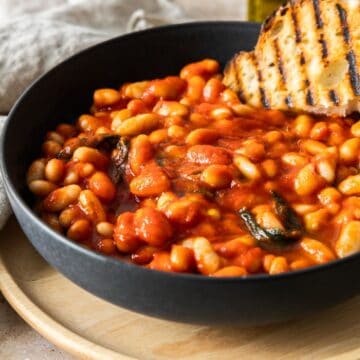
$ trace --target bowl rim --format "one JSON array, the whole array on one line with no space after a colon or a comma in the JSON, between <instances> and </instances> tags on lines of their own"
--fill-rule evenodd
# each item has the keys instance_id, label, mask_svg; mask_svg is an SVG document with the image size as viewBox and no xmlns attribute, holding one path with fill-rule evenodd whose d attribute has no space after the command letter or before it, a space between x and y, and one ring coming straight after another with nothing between
<instances>
[{"instance_id":1,"label":"bowl rim","mask_svg":"<svg viewBox=\"0 0 360 360\"><path fill-rule=\"evenodd\" d=\"M255 274L244 277L215 277L184 273L166 272L151 269L105 255L85 247L56 232L40 219L24 200L11 181L5 156L5 145L7 133L12 120L16 115L17 111L22 105L24 99L27 98L37 84L47 80L54 73L61 70L64 65L72 61L100 48L123 40L146 36L149 34L165 33L171 31L181 31L182 29L197 28L219 26L231 27L232 26L245 26L254 31L259 31L261 24L244 21L196 21L178 24L166 25L129 33L114 37L84 49L67 58L33 81L26 89L17 100L9 113L5 122L0 140L0 172L3 178L4 186L7 194L12 200L26 215L34 224L42 229L52 240L54 239L63 246L70 248L72 250L97 261L107 263L113 266L121 266L127 268L128 271L138 272L140 274L161 277L166 280L175 279L190 281L194 281L218 283L247 283L268 281L278 281L300 276L322 272L330 268L335 268L349 262L360 260L360 253L356 253L343 259L337 259L328 263L312 266L307 268L274 275L264 274Z\"/></svg>"}]
</instances>

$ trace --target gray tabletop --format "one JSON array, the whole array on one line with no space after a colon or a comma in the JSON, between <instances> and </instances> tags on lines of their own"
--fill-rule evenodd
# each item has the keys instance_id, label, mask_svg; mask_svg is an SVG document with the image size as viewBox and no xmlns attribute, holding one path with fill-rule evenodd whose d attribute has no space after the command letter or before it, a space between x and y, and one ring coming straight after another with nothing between
<instances>
[{"instance_id":1,"label":"gray tabletop","mask_svg":"<svg viewBox=\"0 0 360 360\"><path fill-rule=\"evenodd\" d=\"M7 360L69 360L73 358L56 348L28 326L11 308L0 293L0 359Z\"/></svg>"}]
</instances>

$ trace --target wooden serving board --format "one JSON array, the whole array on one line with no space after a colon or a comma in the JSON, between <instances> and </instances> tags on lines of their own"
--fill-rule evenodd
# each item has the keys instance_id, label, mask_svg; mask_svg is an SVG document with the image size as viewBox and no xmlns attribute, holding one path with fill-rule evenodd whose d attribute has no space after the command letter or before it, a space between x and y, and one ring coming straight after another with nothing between
<instances>
[{"instance_id":1,"label":"wooden serving board","mask_svg":"<svg viewBox=\"0 0 360 360\"><path fill-rule=\"evenodd\" d=\"M50 341L66 351L81 359L111 360L116 359L207 359L354 359L360 359L360 297L354 298L346 303L299 321L257 328L242 328L235 325L224 327L210 327L181 324L146 317L120 308L105 302L76 286L47 264L37 253L23 234L15 220L11 219L7 226L0 234L0 287L5 297L17 312L35 329ZM358 274L350 274L356 282Z\"/></svg>"}]
</instances>

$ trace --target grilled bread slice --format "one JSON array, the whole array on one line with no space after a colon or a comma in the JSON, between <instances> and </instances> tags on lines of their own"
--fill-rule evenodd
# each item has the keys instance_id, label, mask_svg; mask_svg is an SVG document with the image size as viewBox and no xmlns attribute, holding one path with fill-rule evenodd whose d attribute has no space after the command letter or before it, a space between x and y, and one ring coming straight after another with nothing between
<instances>
[{"instance_id":1,"label":"grilled bread slice","mask_svg":"<svg viewBox=\"0 0 360 360\"><path fill-rule=\"evenodd\" d=\"M253 52L240 52L230 61L225 70L224 83L238 93L241 101L252 106L289 111L306 112L329 115L344 116L360 110L360 0L292 0L278 9L263 25L258 42Z\"/></svg>"}]
</instances>

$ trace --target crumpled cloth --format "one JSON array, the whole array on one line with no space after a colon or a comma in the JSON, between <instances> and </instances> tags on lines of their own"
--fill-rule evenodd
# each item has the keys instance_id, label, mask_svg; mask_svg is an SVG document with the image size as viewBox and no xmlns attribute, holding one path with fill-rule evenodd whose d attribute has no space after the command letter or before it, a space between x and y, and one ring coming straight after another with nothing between
<instances>
[{"instance_id":1,"label":"crumpled cloth","mask_svg":"<svg viewBox=\"0 0 360 360\"><path fill-rule=\"evenodd\" d=\"M6 115L16 100L30 83L42 74L66 58L83 49L117 35L154 26L190 20L181 8L171 0L24 0L0 0L0 115ZM0 179L0 229L4 225L11 213L1 178ZM5 117L0 116L0 136Z\"/></svg>"}]
</instances>

